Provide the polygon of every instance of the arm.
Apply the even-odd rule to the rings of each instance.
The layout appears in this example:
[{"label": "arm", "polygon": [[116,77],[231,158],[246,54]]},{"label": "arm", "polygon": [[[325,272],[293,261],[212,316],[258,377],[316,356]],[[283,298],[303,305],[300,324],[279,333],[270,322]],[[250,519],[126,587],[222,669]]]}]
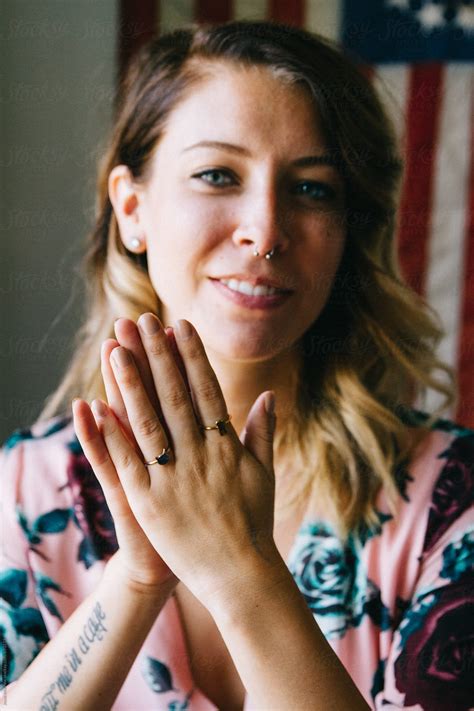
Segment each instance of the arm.
[{"label": "arm", "polygon": [[122,572],[119,550],[107,564],[102,578],[96,590],[84,600],[53,638],[47,644],[18,680],[4,691],[4,701],[6,708],[45,711],[64,708],[69,711],[93,708],[110,709],[150,629],[176,584],[175,580],[166,581],[160,586],[152,589],[130,581]]},{"label": "arm", "polygon": [[309,709],[333,710],[350,709],[356,711],[370,708],[322,633],[283,560],[276,551],[274,562],[267,562],[260,558],[249,563],[248,573],[240,577],[241,583],[230,593],[227,589],[225,596],[219,592],[210,601],[208,607],[227,646],[252,703],[252,708],[280,710],[291,709],[305,711]]}]

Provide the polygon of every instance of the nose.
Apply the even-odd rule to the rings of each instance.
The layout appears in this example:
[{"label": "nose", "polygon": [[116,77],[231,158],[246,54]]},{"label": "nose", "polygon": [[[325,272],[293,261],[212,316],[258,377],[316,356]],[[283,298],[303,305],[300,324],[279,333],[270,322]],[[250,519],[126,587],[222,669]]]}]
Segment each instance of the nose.
[{"label": "nose", "polygon": [[282,254],[288,249],[288,237],[285,231],[282,215],[278,205],[278,198],[275,190],[267,190],[258,196],[254,194],[248,196],[247,204],[242,207],[242,211],[239,217],[238,224],[233,235],[233,241],[236,246],[248,249],[253,254],[257,250],[261,257],[273,250],[275,254]]}]

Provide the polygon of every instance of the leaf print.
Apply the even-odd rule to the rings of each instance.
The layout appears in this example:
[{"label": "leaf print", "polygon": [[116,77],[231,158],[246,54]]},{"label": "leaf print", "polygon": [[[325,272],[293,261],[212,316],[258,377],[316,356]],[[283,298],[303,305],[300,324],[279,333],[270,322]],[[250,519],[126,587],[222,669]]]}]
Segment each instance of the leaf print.
[{"label": "leaf print", "polygon": [[6,630],[4,626],[0,624],[0,637],[2,641],[0,648],[0,666],[1,672],[0,689],[3,689],[9,682],[12,677],[13,671],[15,664],[14,656],[9,646],[6,641]]},{"label": "leaf print", "polygon": [[408,483],[414,481],[414,477],[410,475],[407,468],[408,460],[406,460],[397,466],[394,473],[395,482],[401,496],[406,502],[410,502],[410,499],[407,493]]},{"label": "leaf print", "polygon": [[[403,423],[409,426],[417,427],[426,423],[430,417],[429,413],[410,407],[403,405],[399,405],[396,409],[396,414]],[[447,419],[439,418],[434,421],[430,427],[431,430],[437,430],[451,433],[456,437],[468,436],[473,434],[473,430],[466,428],[458,423]]]},{"label": "leaf print", "polygon": [[48,425],[45,430],[34,434],[32,428],[20,428],[14,431],[6,441],[4,444],[4,448],[8,450],[12,449],[19,443],[26,440],[37,439],[48,437],[61,430],[71,422],[71,417],[67,416],[53,421],[53,423]]},{"label": "leaf print", "polygon": [[460,539],[449,544],[443,551],[443,563],[440,577],[449,579],[455,581],[462,577],[463,574],[470,570],[474,570],[474,527],[468,530]]},{"label": "leaf print", "polygon": [[376,670],[373,677],[372,686],[370,691],[371,697],[374,701],[378,693],[383,690],[384,686],[384,678],[386,662],[386,658],[379,661],[379,662]]},{"label": "leaf print", "polygon": [[63,590],[60,585],[47,576],[40,573],[35,573],[36,591],[48,611],[54,616],[58,618],[64,623],[64,620],[53,600],[50,597],[47,592],[50,588],[61,594],[70,597],[70,593]]},{"label": "leaf print", "polygon": [[5,442],[3,446],[7,450],[13,449],[18,443],[29,439],[33,439],[33,435],[30,428],[21,428],[14,431],[8,438]]},{"label": "leaf print", "polygon": [[26,598],[27,586],[27,575],[26,571],[18,569],[8,569],[0,572],[0,597],[4,599],[10,605],[16,608],[20,607]]},{"label": "leaf print", "polygon": [[19,524],[26,536],[29,543],[32,544],[37,544],[41,542],[41,538],[37,535],[31,531],[26,517],[21,510],[18,505],[16,508],[16,516]]},{"label": "leaf print", "polygon": [[142,662],[141,672],[143,677],[152,691],[156,693],[164,693],[172,690],[179,691],[173,688],[173,687],[171,674],[169,668],[160,661],[149,656],[146,656]]},{"label": "leaf print", "polygon": [[77,560],[83,563],[86,569],[88,569],[97,561],[97,557],[92,546],[91,540],[88,538],[83,538],[79,546],[77,556]]},{"label": "leaf print", "polygon": [[71,508],[65,509],[55,509],[40,516],[36,519],[33,525],[33,529],[35,532],[46,533],[59,533],[65,530],[71,516]]},{"label": "leaf print", "polygon": [[182,702],[178,701],[173,701],[168,704],[168,711],[187,711],[189,707],[188,702],[186,701]]},{"label": "leaf print", "polygon": [[42,617],[39,611],[35,608],[22,608],[18,610],[12,608],[8,611],[14,627],[17,633],[22,635],[34,637],[36,641],[48,641],[48,634]]}]

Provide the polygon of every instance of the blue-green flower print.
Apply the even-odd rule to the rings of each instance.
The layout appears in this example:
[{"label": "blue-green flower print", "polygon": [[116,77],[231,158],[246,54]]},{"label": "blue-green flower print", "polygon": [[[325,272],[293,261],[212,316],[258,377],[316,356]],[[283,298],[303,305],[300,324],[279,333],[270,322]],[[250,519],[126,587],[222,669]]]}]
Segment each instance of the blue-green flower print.
[{"label": "blue-green flower print", "polygon": [[364,545],[360,537],[350,536],[346,545],[342,544],[329,525],[319,522],[307,524],[299,533],[299,544],[291,554],[288,566],[309,607],[317,617],[317,622],[327,639],[343,637],[349,628],[359,626],[364,616],[368,615],[372,621],[383,629],[389,628],[392,623],[388,609],[381,601],[380,590],[368,577],[360,555]]}]

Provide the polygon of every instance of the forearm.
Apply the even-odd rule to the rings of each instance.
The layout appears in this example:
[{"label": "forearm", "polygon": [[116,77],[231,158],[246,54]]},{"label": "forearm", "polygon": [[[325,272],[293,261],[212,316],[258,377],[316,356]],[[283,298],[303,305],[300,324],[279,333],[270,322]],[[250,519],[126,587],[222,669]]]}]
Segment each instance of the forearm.
[{"label": "forearm", "polygon": [[326,711],[348,709],[366,711],[369,707],[322,633],[282,558],[281,565],[258,564],[248,575],[242,574],[242,583],[228,596],[214,599],[209,609],[227,646],[251,701],[252,707],[276,711],[318,709]]},{"label": "forearm", "polygon": [[107,565],[102,579],[94,592],[87,597],[44,648],[14,685],[6,690],[5,704],[7,708],[43,711],[59,708],[82,711],[87,708],[109,709],[117,696],[140,649],[157,616],[174,588],[176,583],[166,583],[153,594],[137,586],[131,586],[120,571],[119,559],[113,557]]}]

